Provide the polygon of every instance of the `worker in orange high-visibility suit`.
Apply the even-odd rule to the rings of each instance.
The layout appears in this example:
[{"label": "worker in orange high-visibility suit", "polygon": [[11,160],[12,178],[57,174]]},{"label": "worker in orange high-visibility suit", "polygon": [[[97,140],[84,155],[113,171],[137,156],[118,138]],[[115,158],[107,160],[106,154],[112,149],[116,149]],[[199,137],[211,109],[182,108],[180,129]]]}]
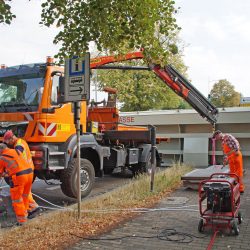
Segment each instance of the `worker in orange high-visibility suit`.
[{"label": "worker in orange high-visibility suit", "polygon": [[244,193],[243,174],[243,163],[242,154],[240,150],[240,145],[237,139],[230,134],[224,134],[220,131],[218,130],[214,132],[213,137],[217,140],[221,140],[222,147],[224,155],[223,163],[224,165],[228,162],[229,163],[230,173],[233,173],[239,176],[240,182],[240,194]]},{"label": "worker in orange high-visibility suit", "polygon": [[33,177],[33,172],[32,168],[28,165],[18,150],[8,148],[5,143],[0,143],[0,176],[8,176],[10,183],[10,192],[12,203],[13,208],[16,215],[16,220],[17,218],[18,225],[23,225],[27,220],[27,210],[29,206],[28,196],[31,190],[32,183]]},{"label": "worker in orange high-visibility suit", "polygon": [[[19,151],[23,157],[27,162],[27,163],[33,170],[34,172],[34,165],[32,160],[32,156],[28,145],[25,140],[16,137],[11,130],[8,130],[4,135],[3,141],[10,147],[15,149]],[[38,205],[33,198],[31,191],[29,194],[29,204],[28,213],[30,217],[38,208],[39,207]]]}]

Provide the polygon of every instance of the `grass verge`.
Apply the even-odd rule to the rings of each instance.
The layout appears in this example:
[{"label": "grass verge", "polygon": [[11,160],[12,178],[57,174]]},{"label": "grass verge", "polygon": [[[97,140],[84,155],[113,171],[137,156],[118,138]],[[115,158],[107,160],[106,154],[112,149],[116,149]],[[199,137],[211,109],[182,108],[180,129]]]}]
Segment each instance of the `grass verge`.
[{"label": "grass verge", "polygon": [[[192,168],[182,165],[176,165],[171,168],[169,168],[164,171],[156,173],[154,184],[154,191],[150,192],[149,187],[150,177],[145,175],[140,176],[136,179],[134,179],[128,184],[108,193],[82,202],[82,213],[80,221],[77,218],[77,209],[75,205],[71,207],[76,211],[58,211],[43,215],[30,221],[24,227],[17,227],[0,233],[0,247],[4,249],[59,249],[66,248],[80,240],[75,235],[82,237],[87,237],[96,236],[108,231],[125,221],[136,215],[136,214],[128,209],[143,207],[152,207],[164,197],[181,184],[180,177]],[[97,210],[105,210],[105,212],[97,213]],[[120,209],[118,212],[116,209]]]}]

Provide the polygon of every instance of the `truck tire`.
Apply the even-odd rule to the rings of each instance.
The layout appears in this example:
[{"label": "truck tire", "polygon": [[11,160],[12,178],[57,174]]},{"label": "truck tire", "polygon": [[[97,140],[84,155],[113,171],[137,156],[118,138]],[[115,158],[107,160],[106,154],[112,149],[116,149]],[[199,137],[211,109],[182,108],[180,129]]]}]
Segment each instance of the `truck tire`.
[{"label": "truck tire", "polygon": [[[75,158],[70,161],[67,169],[63,170],[62,174],[61,175],[61,189],[64,194],[69,197],[73,198],[77,198],[77,158],[76,160]],[[80,159],[81,169],[81,196],[82,198],[87,196],[91,191],[94,183],[95,177],[95,172],[94,168],[92,164],[89,160],[85,159]]]},{"label": "truck tire", "polygon": [[[149,152],[146,159],[147,159],[146,162],[140,163],[135,166],[131,169],[133,174],[133,176],[137,176],[139,174],[149,174],[150,176],[152,167],[151,162],[151,152]],[[155,160],[156,162],[156,159]]]}]

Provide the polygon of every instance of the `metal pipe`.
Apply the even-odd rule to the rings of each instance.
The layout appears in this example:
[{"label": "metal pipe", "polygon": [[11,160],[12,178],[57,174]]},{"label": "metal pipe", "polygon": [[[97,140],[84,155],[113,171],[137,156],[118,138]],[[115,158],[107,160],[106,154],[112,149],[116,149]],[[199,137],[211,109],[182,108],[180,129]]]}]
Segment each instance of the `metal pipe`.
[{"label": "metal pipe", "polygon": [[80,219],[81,215],[81,173],[80,168],[81,170],[80,159],[80,122],[80,102],[74,102],[74,107],[75,107],[74,111],[75,119],[75,123],[77,138],[77,192],[78,210],[78,219]]},{"label": "metal pipe", "polygon": [[151,164],[151,177],[150,186],[150,190],[152,193],[154,186],[154,178],[156,166],[156,130],[155,126],[151,126],[153,125],[149,126],[151,127],[151,160],[150,158]]}]

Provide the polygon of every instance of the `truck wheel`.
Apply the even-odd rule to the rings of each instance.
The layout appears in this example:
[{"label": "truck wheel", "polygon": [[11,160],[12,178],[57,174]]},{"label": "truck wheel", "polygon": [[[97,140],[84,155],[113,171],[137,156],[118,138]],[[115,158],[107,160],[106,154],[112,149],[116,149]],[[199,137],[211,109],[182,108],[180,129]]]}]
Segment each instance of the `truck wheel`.
[{"label": "truck wheel", "polygon": [[[151,152],[148,153],[150,154],[148,154],[146,162],[142,163],[140,163],[135,166],[131,169],[133,173],[133,176],[137,176],[136,175],[145,173],[150,175],[151,173],[152,168],[151,161]],[[156,163],[156,158],[155,161]]]},{"label": "truck wheel", "polygon": [[[64,194],[69,197],[76,198],[77,198],[77,159],[72,159],[69,163],[68,168],[64,170],[63,171],[61,175],[61,189]],[[89,160],[85,159],[80,159],[81,170],[81,196],[82,198],[87,196],[91,191],[94,183],[95,176],[95,172],[94,168],[92,164]]]}]

